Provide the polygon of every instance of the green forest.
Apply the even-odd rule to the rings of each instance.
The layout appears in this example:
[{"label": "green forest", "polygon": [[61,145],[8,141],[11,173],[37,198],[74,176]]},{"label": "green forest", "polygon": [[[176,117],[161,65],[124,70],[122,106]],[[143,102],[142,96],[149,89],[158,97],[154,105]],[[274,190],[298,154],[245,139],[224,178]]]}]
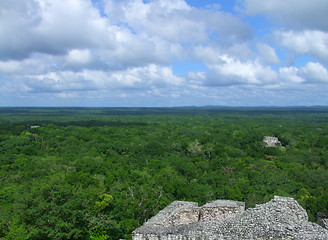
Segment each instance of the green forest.
[{"label": "green forest", "polygon": [[[275,195],[295,198],[308,212],[309,220],[315,222],[317,212],[328,212],[328,107],[277,108],[181,107],[177,108],[0,108],[0,239],[20,240],[25,239],[91,239],[95,240],[116,239],[131,239],[131,232],[174,200],[196,201],[201,205],[211,200],[222,199],[245,201],[247,208],[269,201]],[[263,141],[264,136],[277,136],[283,145],[278,147],[267,147]]]}]

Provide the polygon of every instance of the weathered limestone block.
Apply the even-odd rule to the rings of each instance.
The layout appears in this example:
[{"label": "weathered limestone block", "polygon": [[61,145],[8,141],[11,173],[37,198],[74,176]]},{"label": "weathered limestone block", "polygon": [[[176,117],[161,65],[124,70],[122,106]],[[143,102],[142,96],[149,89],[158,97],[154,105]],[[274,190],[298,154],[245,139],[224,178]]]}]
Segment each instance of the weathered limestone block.
[{"label": "weathered limestone block", "polygon": [[199,221],[204,221],[212,219],[219,216],[220,215],[224,214],[241,213],[246,210],[245,209],[245,204],[244,202],[240,202],[228,200],[215,200],[217,201],[212,201],[207,203],[203,206],[200,208],[200,212]]},{"label": "weathered limestone block", "polygon": [[156,226],[171,226],[173,222],[168,219],[172,218],[171,216],[176,214],[177,212],[182,211],[186,209],[193,209],[198,207],[198,203],[193,202],[179,201],[175,201],[162,210],[156,215],[150,219],[145,223],[145,225]]},{"label": "weathered limestone block", "polygon": [[328,230],[316,224],[308,222],[308,217],[306,212],[294,199],[276,196],[270,202],[245,210],[245,204],[241,202],[222,200],[212,201],[201,207],[197,207],[197,203],[179,202],[174,202],[160,212],[141,227],[137,229],[133,232],[133,240],[217,240],[221,239],[230,240],[254,239],[263,240],[275,239],[286,240],[306,240],[310,239],[323,240],[328,240]]},{"label": "weathered limestone block", "polygon": [[317,215],[318,219],[318,224],[323,227],[327,229],[328,229],[328,213],[319,212]]},{"label": "weathered limestone block", "polygon": [[166,222],[166,225],[169,226],[175,226],[193,223],[199,221],[199,217],[200,209],[198,208],[187,208],[183,209],[179,209],[181,210],[175,212],[169,216]]}]

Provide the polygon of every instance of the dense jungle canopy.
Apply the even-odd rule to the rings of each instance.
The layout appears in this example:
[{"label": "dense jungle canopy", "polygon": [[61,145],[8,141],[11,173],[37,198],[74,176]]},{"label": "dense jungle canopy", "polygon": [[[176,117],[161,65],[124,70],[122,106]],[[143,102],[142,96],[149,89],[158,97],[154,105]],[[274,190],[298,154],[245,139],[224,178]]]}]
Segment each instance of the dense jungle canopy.
[{"label": "dense jungle canopy", "polygon": [[[311,221],[315,221],[317,212],[328,212],[328,107],[280,108],[255,108],[185,107],[181,108],[0,108],[0,239],[110,239],[131,238],[131,232],[174,200],[196,201],[202,204],[210,200],[223,199],[245,201],[248,208],[258,203],[268,202],[274,195],[293,197],[307,210]],[[282,142],[282,147],[266,147],[263,141],[264,136],[275,136]]]}]

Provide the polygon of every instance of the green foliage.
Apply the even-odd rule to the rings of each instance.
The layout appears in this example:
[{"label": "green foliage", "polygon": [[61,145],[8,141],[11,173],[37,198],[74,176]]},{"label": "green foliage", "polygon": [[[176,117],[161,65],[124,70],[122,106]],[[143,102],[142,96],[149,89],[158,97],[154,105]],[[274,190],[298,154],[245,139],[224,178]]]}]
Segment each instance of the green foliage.
[{"label": "green foliage", "polygon": [[[129,239],[133,230],[174,200],[197,201],[201,203],[217,199],[229,199],[245,201],[248,208],[267,201],[275,195],[294,197],[307,211],[311,221],[316,221],[316,212],[328,212],[328,143],[328,108],[280,109],[223,109],[205,108],[94,109],[54,108],[0,109],[0,239]],[[276,136],[281,140],[283,148],[266,148],[262,141],[264,136]],[[30,129],[31,124],[41,127]]]},{"label": "green foliage", "polygon": [[95,204],[95,210],[98,212],[104,211],[107,208],[109,208],[113,201],[113,197],[111,195],[107,194],[103,194],[101,198],[101,201],[96,201]]}]

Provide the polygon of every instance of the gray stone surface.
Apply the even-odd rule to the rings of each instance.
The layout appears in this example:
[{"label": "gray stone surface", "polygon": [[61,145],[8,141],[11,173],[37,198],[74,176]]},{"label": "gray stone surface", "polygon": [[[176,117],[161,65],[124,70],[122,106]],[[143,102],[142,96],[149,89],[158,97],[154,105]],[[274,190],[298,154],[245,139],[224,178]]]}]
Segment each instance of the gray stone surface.
[{"label": "gray stone surface", "polygon": [[325,213],[321,212],[317,214],[318,216],[318,224],[323,227],[327,229],[328,229],[328,212]]},{"label": "gray stone surface", "polygon": [[295,239],[303,240],[307,239],[328,240],[328,230],[316,224],[308,222],[308,217],[306,212],[294,199],[276,196],[270,202],[245,210],[245,204],[241,202],[222,200],[210,202],[199,208],[197,203],[183,202],[176,201],[171,204],[160,212],[141,227],[137,229],[133,232],[133,240],[184,240],[241,239],[259,239],[263,240],[270,239]]},{"label": "gray stone surface", "polygon": [[281,143],[277,137],[267,136],[266,135],[263,139],[263,142],[266,143],[267,147],[280,147],[282,146]]}]

